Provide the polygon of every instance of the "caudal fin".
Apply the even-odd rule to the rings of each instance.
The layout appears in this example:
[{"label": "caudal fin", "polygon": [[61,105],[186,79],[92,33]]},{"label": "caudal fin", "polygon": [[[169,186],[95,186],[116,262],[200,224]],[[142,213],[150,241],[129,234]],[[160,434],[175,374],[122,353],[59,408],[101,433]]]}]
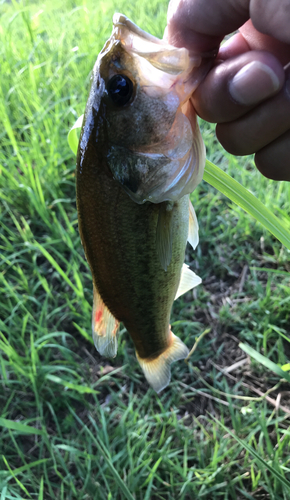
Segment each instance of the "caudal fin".
[{"label": "caudal fin", "polygon": [[190,351],[181,340],[171,332],[172,340],[169,347],[157,357],[153,359],[143,358],[139,358],[137,351],[136,354],[137,358],[147,380],[153,389],[158,393],[162,390],[169,384],[171,377],[171,373],[170,364],[178,360],[185,359]]}]

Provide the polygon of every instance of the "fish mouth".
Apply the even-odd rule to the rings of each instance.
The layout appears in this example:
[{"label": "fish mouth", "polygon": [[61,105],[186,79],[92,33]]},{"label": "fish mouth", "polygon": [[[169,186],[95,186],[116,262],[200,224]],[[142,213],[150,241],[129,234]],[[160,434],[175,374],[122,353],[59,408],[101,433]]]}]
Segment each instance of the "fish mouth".
[{"label": "fish mouth", "polygon": [[115,13],[113,16],[113,24],[115,28],[119,28],[126,27],[130,32],[135,34],[144,39],[156,44],[163,45],[165,44],[158,38],[146,32],[139,27],[134,23],[127,17],[124,15],[120,13]]},{"label": "fish mouth", "polygon": [[125,49],[132,54],[146,59],[151,65],[160,70],[171,75],[178,75],[185,72],[189,74],[194,67],[198,67],[201,62],[201,57],[197,55],[190,55],[186,48],[177,48],[154,36],[146,32],[140,28],[123,14],[118,13],[113,16],[113,35],[116,39],[120,40]]}]

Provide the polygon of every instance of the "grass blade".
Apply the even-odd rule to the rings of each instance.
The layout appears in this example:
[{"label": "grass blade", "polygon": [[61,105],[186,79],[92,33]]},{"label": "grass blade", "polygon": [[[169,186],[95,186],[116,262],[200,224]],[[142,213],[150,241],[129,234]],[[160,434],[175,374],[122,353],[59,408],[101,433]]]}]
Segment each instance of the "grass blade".
[{"label": "grass blade", "polygon": [[43,459],[40,459],[36,461],[32,462],[20,467],[13,469],[13,475],[15,476],[24,472],[26,472],[30,469],[35,467],[38,465],[45,463],[50,460],[47,458]]},{"label": "grass blade", "polygon": [[280,241],[284,245],[290,250],[290,233],[285,228],[278,218],[259,200],[239,183],[214,164],[207,160],[204,175],[204,180],[217,189],[222,193],[252,216],[258,221]]},{"label": "grass blade", "polygon": [[5,500],[6,498],[7,486],[4,486],[2,490],[0,500]]},{"label": "grass blade", "polygon": [[41,477],[40,488],[39,493],[38,500],[43,500],[43,476]]},{"label": "grass blade", "polygon": [[253,456],[254,456],[257,461],[262,467],[267,469],[275,476],[277,480],[285,486],[289,491],[290,493],[290,482],[279,472],[262,458],[260,456],[257,452],[242,439],[241,439],[237,436],[229,429],[225,426],[217,419],[215,417],[211,416],[211,417],[219,426],[223,428],[225,432],[230,434],[237,442]]},{"label": "grass blade", "polygon": [[81,115],[76,121],[72,128],[70,130],[67,137],[68,143],[73,153],[76,155],[77,153],[79,138],[77,133],[77,129],[80,128],[81,128],[84,116],[85,115]]},{"label": "grass blade", "polygon": [[0,417],[0,426],[8,429],[15,430],[20,433],[23,434],[33,434],[42,435],[44,434],[42,430],[17,422]]},{"label": "grass blade", "polygon": [[285,371],[276,364],[270,360],[266,357],[262,355],[254,349],[248,345],[240,342],[239,346],[242,350],[252,357],[258,362],[262,364],[270,370],[272,371],[282,378],[286,379],[290,384],[290,374]]},{"label": "grass blade", "polygon": [[261,267],[250,266],[250,270],[258,271],[261,272],[265,272],[279,275],[283,275],[289,277],[290,275],[288,271],[285,271],[278,269],[267,268]]},{"label": "grass blade", "polygon": [[92,336],[87,333],[84,329],[80,327],[77,323],[73,322],[73,324],[82,336],[89,342],[93,345],[94,345],[94,342]]},{"label": "grass blade", "polygon": [[78,297],[82,297],[82,292],[73,284],[66,274],[61,268],[59,265],[50,253],[40,244],[36,241],[35,241],[33,246],[34,246],[39,250],[55,269],[69,286],[71,287]]},{"label": "grass blade", "polygon": [[123,493],[125,498],[128,500],[134,500],[134,498],[130,492],[117,471],[111,462],[110,455],[104,444],[100,442],[97,438],[76,414],[70,406],[69,409],[76,419],[89,435],[95,444],[98,450],[102,455],[107,464],[111,471],[116,481]]},{"label": "grass blade", "polygon": [[2,455],[2,458],[6,466],[11,474],[11,475],[20,487],[25,493],[29,498],[32,498],[25,486],[21,483],[21,482],[15,475],[4,455]]},{"label": "grass blade", "polygon": [[47,374],[45,378],[55,383],[62,385],[67,389],[75,390],[79,393],[84,394],[88,393],[93,394],[98,394],[98,392],[88,386],[76,384],[69,382],[59,377],[53,375]]}]

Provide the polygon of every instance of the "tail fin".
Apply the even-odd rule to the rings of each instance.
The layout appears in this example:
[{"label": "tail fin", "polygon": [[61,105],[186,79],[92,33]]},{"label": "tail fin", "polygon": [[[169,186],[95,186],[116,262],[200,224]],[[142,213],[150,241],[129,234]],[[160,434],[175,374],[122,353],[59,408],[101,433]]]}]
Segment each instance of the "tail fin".
[{"label": "tail fin", "polygon": [[171,332],[172,340],[169,347],[157,357],[153,359],[143,358],[139,358],[137,351],[136,354],[137,358],[147,380],[153,389],[158,393],[162,390],[169,384],[171,377],[171,373],[170,364],[178,360],[185,359],[190,351],[181,340]]}]

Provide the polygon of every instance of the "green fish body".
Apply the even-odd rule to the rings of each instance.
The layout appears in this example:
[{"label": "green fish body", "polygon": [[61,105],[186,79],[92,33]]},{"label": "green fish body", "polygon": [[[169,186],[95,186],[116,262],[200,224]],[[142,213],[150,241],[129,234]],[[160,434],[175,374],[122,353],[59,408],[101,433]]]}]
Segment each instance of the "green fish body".
[{"label": "green fish body", "polygon": [[[174,298],[199,283],[200,279],[183,264],[187,239],[196,247],[198,236],[197,221],[188,196],[201,179],[204,160],[204,148],[184,83],[191,71],[187,51],[163,45],[161,41],[145,33],[123,16],[114,17],[114,31],[100,54],[95,66],[78,149],[76,179],[79,229],[86,256],[93,276],[94,296],[92,326],[95,345],[101,354],[114,357],[117,351],[117,332],[120,321],[124,324],[134,343],[138,360],[149,383],[158,392],[170,382],[170,362],[187,357],[188,349],[170,330],[170,314]],[[152,75],[148,75],[144,68],[152,65]],[[159,85],[154,85],[157,78]]]}]

